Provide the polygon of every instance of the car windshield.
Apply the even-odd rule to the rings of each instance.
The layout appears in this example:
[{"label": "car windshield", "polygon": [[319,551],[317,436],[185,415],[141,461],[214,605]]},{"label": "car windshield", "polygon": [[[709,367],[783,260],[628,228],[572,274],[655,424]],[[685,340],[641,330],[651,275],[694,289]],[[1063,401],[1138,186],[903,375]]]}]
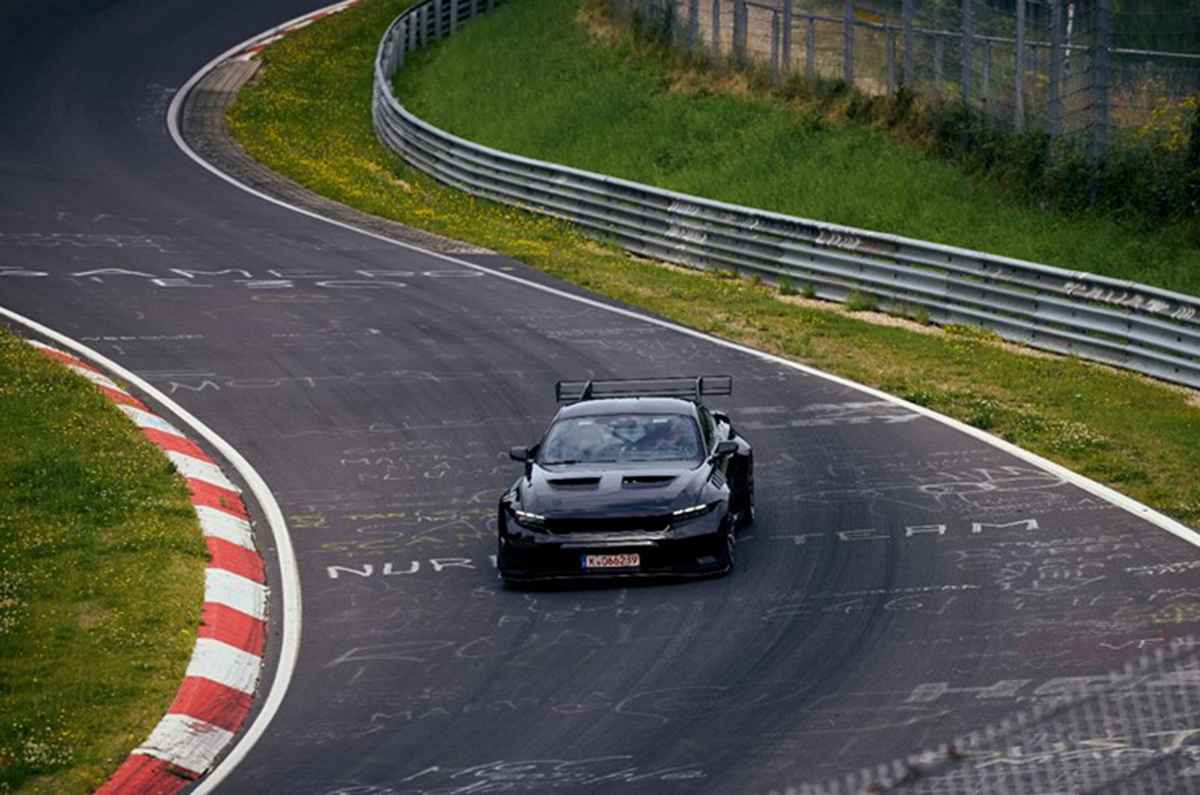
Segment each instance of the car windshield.
[{"label": "car windshield", "polygon": [[690,417],[682,415],[623,414],[586,416],[564,419],[553,425],[540,448],[538,462],[542,464],[651,462],[658,461],[695,461],[701,457],[700,437],[695,421]]}]

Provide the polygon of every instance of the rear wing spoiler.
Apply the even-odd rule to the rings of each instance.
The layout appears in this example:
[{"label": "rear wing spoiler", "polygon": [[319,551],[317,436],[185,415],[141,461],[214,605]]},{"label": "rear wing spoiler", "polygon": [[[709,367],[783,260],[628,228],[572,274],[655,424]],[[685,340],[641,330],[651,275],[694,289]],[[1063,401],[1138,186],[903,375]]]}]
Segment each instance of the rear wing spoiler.
[{"label": "rear wing spoiler", "polygon": [[732,375],[708,375],[692,377],[673,377],[634,379],[580,380],[576,381],[560,380],[555,385],[556,402],[571,403],[591,399],[645,397],[669,397],[686,399],[698,402],[703,395],[732,395]]}]

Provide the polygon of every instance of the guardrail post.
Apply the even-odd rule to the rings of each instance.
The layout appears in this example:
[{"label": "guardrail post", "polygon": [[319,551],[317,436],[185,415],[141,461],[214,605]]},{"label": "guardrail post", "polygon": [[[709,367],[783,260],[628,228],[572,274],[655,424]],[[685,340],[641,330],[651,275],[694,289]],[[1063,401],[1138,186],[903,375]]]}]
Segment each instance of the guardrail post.
[{"label": "guardrail post", "polygon": [[700,0],[688,0],[688,14],[687,45],[689,50],[694,52],[698,49],[700,42]]},{"label": "guardrail post", "polygon": [[902,19],[904,43],[904,61],[903,78],[905,85],[911,88],[914,84],[914,0],[903,0],[902,11]]},{"label": "guardrail post", "polygon": [[783,71],[787,73],[792,71],[792,32],[794,11],[793,0],[783,0],[783,7],[782,32],[782,51]]},{"label": "guardrail post", "polygon": [[715,55],[721,55],[721,0],[712,0],[712,23],[711,27],[712,49]]},{"label": "guardrail post", "polygon": [[962,0],[962,41],[960,91],[964,104],[970,105],[972,94],[972,83],[973,79],[972,66],[974,43],[974,0]]},{"label": "guardrail post", "polygon": [[844,0],[843,27],[843,80],[848,87],[853,87],[855,79],[854,46],[855,42],[854,9],[854,0]]},{"label": "guardrail post", "polygon": [[1025,57],[1025,50],[1026,0],[1017,0],[1016,7],[1015,60],[1014,91],[1014,128],[1019,133],[1025,130],[1024,81],[1026,68]]},{"label": "guardrail post", "polygon": [[1061,96],[1064,60],[1062,47],[1063,27],[1063,0],[1051,0],[1052,7],[1050,21],[1050,64],[1048,110],[1050,136],[1059,136],[1062,131],[1062,111]]},{"label": "guardrail post", "polygon": [[1112,0],[1096,0],[1096,39],[1093,60],[1093,72],[1094,92],[1093,105],[1095,112],[1091,141],[1091,156],[1097,160],[1104,155],[1107,145],[1107,134],[1109,111],[1110,50],[1112,45],[1112,29],[1111,22]]},{"label": "guardrail post", "polygon": [[816,79],[816,58],[815,35],[815,18],[810,15],[807,19],[805,46],[806,77],[810,80]]},{"label": "guardrail post", "polygon": [[733,52],[735,60],[739,63],[745,63],[747,56],[747,43],[748,33],[747,29],[748,13],[746,0],[734,0],[733,39]]}]

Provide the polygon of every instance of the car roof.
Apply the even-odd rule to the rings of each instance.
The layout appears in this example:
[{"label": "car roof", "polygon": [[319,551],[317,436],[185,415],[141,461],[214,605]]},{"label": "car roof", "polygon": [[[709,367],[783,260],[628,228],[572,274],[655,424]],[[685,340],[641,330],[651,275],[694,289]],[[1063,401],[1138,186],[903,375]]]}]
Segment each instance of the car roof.
[{"label": "car roof", "polygon": [[564,407],[556,414],[556,419],[585,416],[621,414],[652,414],[696,416],[698,406],[695,402],[678,398],[660,397],[636,397],[632,398],[604,398],[581,401]]}]

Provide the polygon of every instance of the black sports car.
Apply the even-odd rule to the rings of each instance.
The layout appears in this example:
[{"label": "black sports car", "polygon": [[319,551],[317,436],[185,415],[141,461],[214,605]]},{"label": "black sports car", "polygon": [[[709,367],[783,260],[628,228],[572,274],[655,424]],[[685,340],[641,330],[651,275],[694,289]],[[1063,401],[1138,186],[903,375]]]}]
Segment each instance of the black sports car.
[{"label": "black sports car", "polygon": [[754,521],[753,453],[750,443],[736,432],[728,416],[703,405],[702,396],[732,394],[732,378],[726,375],[685,378],[557,382],[556,397],[564,405],[537,446],[511,448],[510,457],[524,463],[525,473],[500,497],[498,521],[498,568],[505,582],[560,578],[719,574],[733,569],[735,527]]}]

